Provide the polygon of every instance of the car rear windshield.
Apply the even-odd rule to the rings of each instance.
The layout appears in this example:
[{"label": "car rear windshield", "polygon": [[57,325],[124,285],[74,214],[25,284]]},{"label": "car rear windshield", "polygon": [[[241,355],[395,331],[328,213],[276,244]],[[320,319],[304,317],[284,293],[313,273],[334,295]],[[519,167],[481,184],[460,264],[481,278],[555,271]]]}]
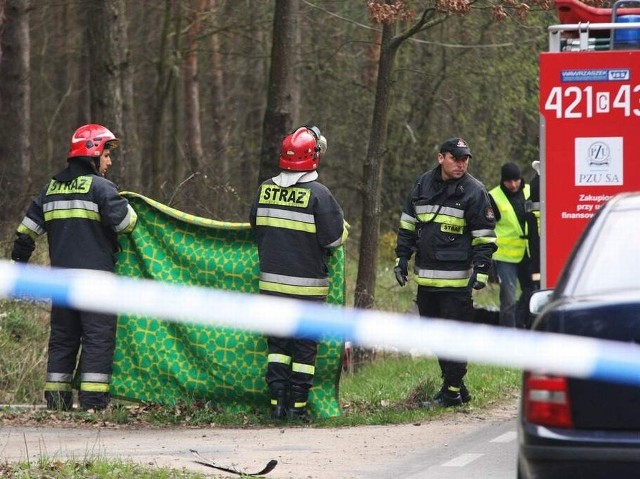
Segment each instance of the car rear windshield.
[{"label": "car rear windshield", "polygon": [[612,211],[607,217],[603,228],[599,230],[598,236],[581,272],[580,278],[576,285],[576,295],[584,295],[629,290],[640,290],[640,223],[637,210],[627,210],[625,211]]}]

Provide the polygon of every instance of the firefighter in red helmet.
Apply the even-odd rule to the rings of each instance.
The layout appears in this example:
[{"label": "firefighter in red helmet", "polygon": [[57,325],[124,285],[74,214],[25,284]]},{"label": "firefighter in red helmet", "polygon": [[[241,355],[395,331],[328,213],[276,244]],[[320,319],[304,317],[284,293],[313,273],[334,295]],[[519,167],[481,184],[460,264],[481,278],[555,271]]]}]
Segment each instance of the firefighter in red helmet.
[{"label": "firefighter in red helmet", "polygon": [[[250,223],[257,239],[260,267],[259,291],[264,294],[322,302],[326,301],[329,290],[327,259],[331,250],[343,244],[348,234],[342,209],[327,187],[318,182],[318,165],[327,147],[327,140],[316,126],[302,126],[283,139],[279,163],[280,173],[262,183],[253,202],[250,214]],[[269,336],[268,340],[268,359],[266,377],[270,397],[271,417],[277,420],[309,420],[307,401],[314,377],[317,343],[312,339]]]},{"label": "firefighter in red helmet", "polygon": [[[46,233],[48,242],[50,261],[52,267],[96,270],[114,272],[118,247],[117,234],[132,232],[138,217],[126,199],[119,195],[116,185],[104,177],[112,163],[111,152],[121,142],[109,129],[97,124],[88,124],[76,129],[71,138],[66,168],[53,176],[30,205],[23,220],[17,229],[11,257],[16,262],[28,262],[36,246],[35,239]],[[44,396],[49,409],[70,410],[73,405],[72,386],[75,380],[79,381],[79,404],[82,409],[103,409],[109,404],[109,390],[116,331],[116,315],[77,310],[53,305],[51,313],[47,374]]]}]

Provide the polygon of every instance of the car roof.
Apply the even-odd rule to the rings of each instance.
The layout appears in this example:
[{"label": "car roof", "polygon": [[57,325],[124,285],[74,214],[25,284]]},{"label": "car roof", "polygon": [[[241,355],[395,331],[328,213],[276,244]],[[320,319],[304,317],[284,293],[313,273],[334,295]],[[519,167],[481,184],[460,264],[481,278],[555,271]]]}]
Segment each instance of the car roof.
[{"label": "car roof", "polygon": [[616,210],[621,209],[640,209],[640,191],[636,192],[629,192],[621,193],[615,196],[610,200],[611,208]]}]

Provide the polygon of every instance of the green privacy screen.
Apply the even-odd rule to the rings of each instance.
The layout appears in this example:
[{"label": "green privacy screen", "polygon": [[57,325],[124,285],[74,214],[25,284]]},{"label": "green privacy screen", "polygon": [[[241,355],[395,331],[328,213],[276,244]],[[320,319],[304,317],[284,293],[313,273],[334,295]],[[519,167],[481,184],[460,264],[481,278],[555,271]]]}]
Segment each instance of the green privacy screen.
[{"label": "green privacy screen", "polygon": [[[265,410],[268,406],[268,395],[264,375],[266,370],[267,346],[264,335],[233,328],[185,325],[148,317],[120,315],[118,319],[117,336],[111,392],[114,397],[146,402],[172,405],[178,402],[205,400],[226,412],[247,412]],[[257,249],[248,223],[228,223],[189,215],[135,193],[123,192],[138,215],[138,222],[132,234],[120,236],[121,251],[118,256],[117,274],[128,277],[152,279],[170,283],[201,286],[247,293],[257,293],[259,271]],[[314,385],[309,400],[311,412],[316,417],[340,416],[337,392],[343,349],[342,338],[327,338],[319,342]],[[330,304],[344,304],[344,249],[340,248],[330,258]]]}]

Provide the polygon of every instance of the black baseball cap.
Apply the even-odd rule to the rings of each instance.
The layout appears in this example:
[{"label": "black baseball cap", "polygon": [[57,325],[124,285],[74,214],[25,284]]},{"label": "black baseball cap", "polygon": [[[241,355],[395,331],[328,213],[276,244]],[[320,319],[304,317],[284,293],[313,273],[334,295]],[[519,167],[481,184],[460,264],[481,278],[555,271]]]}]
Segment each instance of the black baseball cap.
[{"label": "black baseball cap", "polygon": [[457,159],[461,159],[467,155],[470,159],[472,156],[470,149],[466,141],[461,138],[457,137],[455,138],[451,138],[445,141],[442,145],[440,149],[440,153],[450,153]]}]

